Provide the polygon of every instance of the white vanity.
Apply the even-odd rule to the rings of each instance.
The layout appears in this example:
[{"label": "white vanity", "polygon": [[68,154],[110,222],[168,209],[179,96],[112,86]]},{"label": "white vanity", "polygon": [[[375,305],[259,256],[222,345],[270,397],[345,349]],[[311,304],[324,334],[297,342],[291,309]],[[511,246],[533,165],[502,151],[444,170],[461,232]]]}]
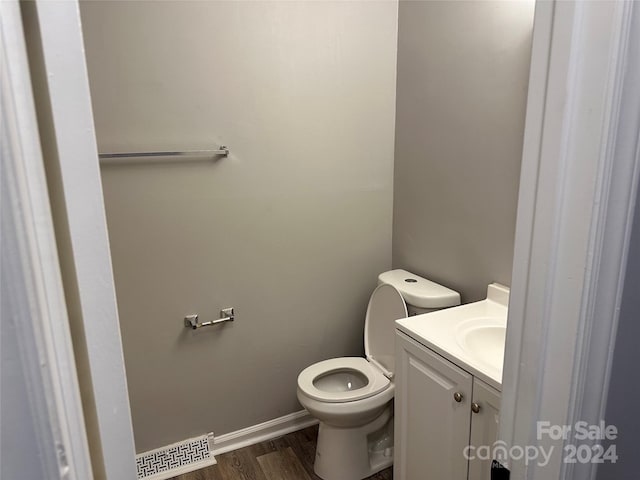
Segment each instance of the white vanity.
[{"label": "white vanity", "polygon": [[490,460],[477,459],[487,457],[486,449],[478,452],[480,446],[492,447],[497,438],[509,288],[492,283],[488,288],[487,300],[396,321],[396,371],[394,479],[401,480],[438,479],[457,480],[490,480]]}]

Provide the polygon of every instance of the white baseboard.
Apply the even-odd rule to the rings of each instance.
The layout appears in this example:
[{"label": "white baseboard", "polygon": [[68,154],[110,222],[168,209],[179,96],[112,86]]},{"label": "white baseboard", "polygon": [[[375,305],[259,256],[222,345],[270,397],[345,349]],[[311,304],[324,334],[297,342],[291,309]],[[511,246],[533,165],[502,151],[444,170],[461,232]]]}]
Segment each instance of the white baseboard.
[{"label": "white baseboard", "polygon": [[318,420],[314,418],[305,410],[301,410],[275,419],[239,430],[218,436],[214,436],[213,442],[211,445],[211,454],[218,455],[244,447],[268,440],[317,424]]},{"label": "white baseboard", "polygon": [[[186,440],[137,455],[138,478],[146,480],[164,480],[217,463],[214,456],[278,437],[319,423],[305,410],[293,413],[233,432],[217,436],[211,434]],[[205,453],[198,452],[192,460],[183,459],[183,454],[177,451],[177,447],[183,446],[188,449],[197,446],[198,442],[209,448]]]}]

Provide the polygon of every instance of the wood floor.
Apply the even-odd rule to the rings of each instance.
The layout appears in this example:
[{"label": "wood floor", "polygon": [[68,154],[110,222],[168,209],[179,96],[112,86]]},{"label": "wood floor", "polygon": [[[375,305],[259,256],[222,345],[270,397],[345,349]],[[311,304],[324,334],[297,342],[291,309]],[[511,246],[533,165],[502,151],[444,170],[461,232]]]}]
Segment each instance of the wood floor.
[{"label": "wood floor", "polygon": [[[321,480],[313,471],[318,426],[314,426],[278,438],[224,454],[216,456],[217,464],[212,466],[173,478],[172,480]],[[392,468],[388,468],[370,477],[371,480],[392,480]]]}]

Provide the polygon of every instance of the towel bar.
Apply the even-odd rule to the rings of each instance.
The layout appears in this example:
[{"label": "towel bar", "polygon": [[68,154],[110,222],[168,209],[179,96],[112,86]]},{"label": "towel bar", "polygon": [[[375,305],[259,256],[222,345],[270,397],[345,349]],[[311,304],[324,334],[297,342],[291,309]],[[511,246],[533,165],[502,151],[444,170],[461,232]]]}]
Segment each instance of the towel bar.
[{"label": "towel bar", "polygon": [[203,157],[213,157],[220,156],[227,157],[230,153],[227,146],[221,145],[218,149],[208,150],[167,151],[139,152],[104,153],[99,153],[99,158],[102,162],[115,159],[138,158],[149,158],[172,157],[188,157],[192,158]]}]

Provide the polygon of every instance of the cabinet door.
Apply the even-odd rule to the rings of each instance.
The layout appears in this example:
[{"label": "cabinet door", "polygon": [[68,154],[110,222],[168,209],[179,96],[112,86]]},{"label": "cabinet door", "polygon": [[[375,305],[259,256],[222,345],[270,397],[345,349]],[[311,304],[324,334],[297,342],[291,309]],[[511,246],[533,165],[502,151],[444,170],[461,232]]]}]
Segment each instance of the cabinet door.
[{"label": "cabinet door", "polygon": [[[498,438],[498,429],[500,405],[500,392],[478,379],[474,379],[473,390],[473,402],[479,406],[479,412],[472,414],[471,423],[471,432],[470,445],[474,448],[474,452],[481,446],[489,446],[492,452],[494,443]],[[490,472],[491,460],[480,460],[476,458],[469,461],[469,480],[490,480]]]},{"label": "cabinet door", "polygon": [[[397,356],[396,371],[394,480],[467,480],[468,464],[463,453],[469,442],[472,376],[400,332],[396,333],[396,352]],[[456,393],[462,394],[459,402],[453,397]]]}]

